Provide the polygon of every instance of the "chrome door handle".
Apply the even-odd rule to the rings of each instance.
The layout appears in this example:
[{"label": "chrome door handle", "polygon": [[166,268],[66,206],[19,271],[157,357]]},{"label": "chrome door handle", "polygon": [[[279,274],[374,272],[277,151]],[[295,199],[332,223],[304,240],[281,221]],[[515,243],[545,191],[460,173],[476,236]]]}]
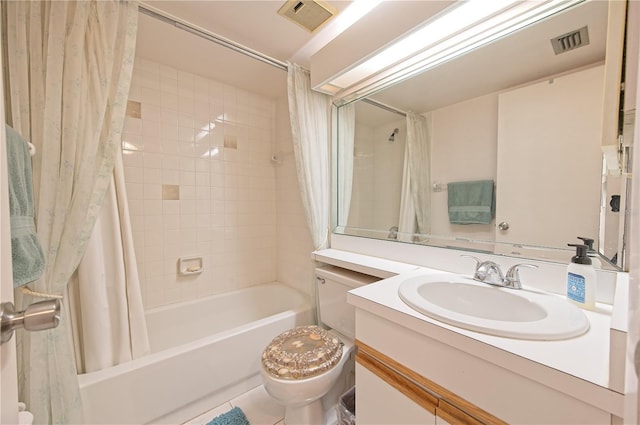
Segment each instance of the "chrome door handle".
[{"label": "chrome door handle", "polygon": [[509,229],[509,223],[507,222],[500,222],[498,225],[498,227],[499,229],[504,231]]},{"label": "chrome door handle", "polygon": [[10,340],[15,330],[22,328],[29,331],[37,331],[55,328],[59,325],[61,304],[59,299],[55,299],[34,303],[30,305],[23,311],[16,312],[13,303],[9,302],[0,304],[0,343],[4,343]]}]

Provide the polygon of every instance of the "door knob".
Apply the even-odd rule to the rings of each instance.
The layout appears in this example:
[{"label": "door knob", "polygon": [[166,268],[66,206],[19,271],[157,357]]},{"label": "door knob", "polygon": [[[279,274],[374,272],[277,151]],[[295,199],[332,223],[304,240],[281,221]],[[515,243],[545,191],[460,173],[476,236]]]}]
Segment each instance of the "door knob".
[{"label": "door knob", "polygon": [[499,229],[504,231],[509,229],[509,223],[507,222],[500,222],[498,225],[498,227]]},{"label": "door knob", "polygon": [[29,331],[37,331],[55,328],[59,325],[61,304],[59,299],[55,299],[34,303],[30,305],[23,311],[15,311],[15,306],[10,302],[0,304],[0,343],[4,343],[10,340],[15,330],[22,328]]}]

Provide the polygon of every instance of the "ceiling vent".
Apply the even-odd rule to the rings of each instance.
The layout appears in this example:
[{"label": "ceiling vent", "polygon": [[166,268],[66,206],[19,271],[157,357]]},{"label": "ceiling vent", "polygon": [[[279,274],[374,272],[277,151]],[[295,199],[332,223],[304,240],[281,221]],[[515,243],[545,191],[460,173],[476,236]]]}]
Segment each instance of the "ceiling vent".
[{"label": "ceiling vent", "polygon": [[289,0],[279,9],[278,13],[304,28],[309,32],[313,32],[321,26],[336,14],[337,10],[327,3],[321,0]]},{"label": "ceiling vent", "polygon": [[589,44],[588,28],[586,26],[576,30],[575,30],[550,40],[556,55],[584,46]]}]

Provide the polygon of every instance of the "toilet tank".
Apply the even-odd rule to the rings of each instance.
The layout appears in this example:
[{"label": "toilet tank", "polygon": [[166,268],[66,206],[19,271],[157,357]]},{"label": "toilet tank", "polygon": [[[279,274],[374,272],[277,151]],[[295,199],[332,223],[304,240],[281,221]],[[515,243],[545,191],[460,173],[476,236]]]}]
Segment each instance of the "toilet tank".
[{"label": "toilet tank", "polygon": [[316,267],[316,279],[318,302],[318,311],[320,324],[334,329],[346,337],[353,339],[355,338],[355,308],[347,303],[347,292],[354,288],[378,281],[380,278],[333,266]]}]

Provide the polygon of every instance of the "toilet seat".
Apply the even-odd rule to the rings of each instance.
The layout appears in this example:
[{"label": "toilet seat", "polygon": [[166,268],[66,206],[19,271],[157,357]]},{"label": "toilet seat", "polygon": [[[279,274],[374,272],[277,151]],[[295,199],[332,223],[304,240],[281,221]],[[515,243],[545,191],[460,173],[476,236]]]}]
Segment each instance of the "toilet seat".
[{"label": "toilet seat", "polygon": [[262,353],[262,363],[265,370],[272,376],[279,379],[296,380],[308,378],[322,374],[336,366],[342,357],[343,345],[336,336],[317,326],[300,326],[287,331],[275,337]]}]

